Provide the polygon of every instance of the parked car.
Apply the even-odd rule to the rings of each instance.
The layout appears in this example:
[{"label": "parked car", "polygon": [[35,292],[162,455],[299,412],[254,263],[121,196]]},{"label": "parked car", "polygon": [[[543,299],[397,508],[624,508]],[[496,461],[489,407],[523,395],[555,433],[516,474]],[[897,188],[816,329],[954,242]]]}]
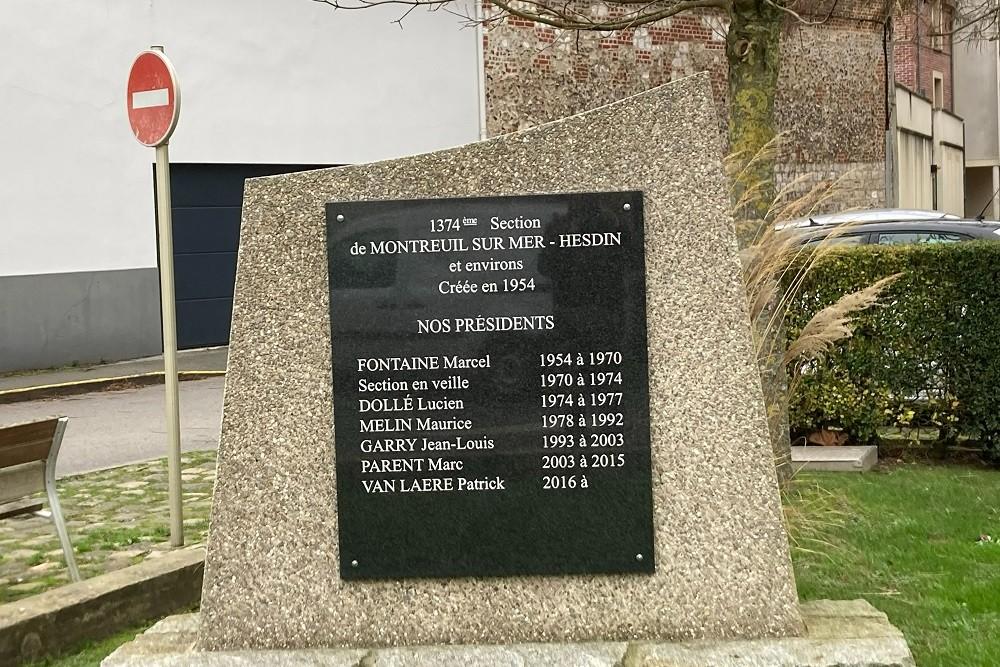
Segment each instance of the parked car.
[{"label": "parked car", "polygon": [[866,244],[891,245],[929,243],[952,243],[976,240],[989,240],[1000,241],[1000,222],[968,219],[940,212],[898,209],[878,209],[820,215],[790,221],[777,225],[776,229],[801,234],[805,244],[816,244],[834,234],[828,242],[840,245],[857,245]]},{"label": "parked car", "polygon": [[808,227],[845,224],[843,223],[918,221],[947,220],[961,220],[959,216],[938,211],[932,211],[913,209],[863,209],[859,210],[814,215],[791,220],[777,224],[775,228],[779,230],[800,227]]}]

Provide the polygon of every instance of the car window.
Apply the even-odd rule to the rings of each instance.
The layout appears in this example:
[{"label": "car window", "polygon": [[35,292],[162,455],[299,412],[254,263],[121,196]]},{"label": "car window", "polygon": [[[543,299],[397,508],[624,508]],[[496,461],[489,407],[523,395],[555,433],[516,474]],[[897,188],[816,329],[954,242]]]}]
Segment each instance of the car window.
[{"label": "car window", "polygon": [[878,234],[877,244],[884,245],[917,244],[930,244],[953,243],[960,242],[968,239],[968,237],[962,234],[939,232],[882,232]]},{"label": "car window", "polygon": [[817,246],[821,243],[831,246],[852,245],[857,245],[862,243],[865,237],[863,234],[857,234],[853,235],[848,235],[818,238],[810,241],[806,245],[809,247]]}]

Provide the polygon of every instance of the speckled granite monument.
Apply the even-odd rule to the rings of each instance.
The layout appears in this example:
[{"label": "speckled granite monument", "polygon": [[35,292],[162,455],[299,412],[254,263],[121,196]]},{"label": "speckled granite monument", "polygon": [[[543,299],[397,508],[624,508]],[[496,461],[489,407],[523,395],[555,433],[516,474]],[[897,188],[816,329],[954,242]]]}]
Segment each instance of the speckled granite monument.
[{"label": "speckled granite monument", "polygon": [[[199,645],[205,649],[395,646],[402,645],[785,636],[800,633],[802,628],[765,423],[720,160],[720,137],[707,76],[695,76],[602,108],[527,131],[453,149],[379,163],[250,180],[246,187],[218,473],[207,558]],[[576,192],[638,192],[644,209],[652,527],[656,567],[652,574],[478,577],[349,581],[341,577],[331,369],[331,326],[338,331],[335,312],[331,323],[325,207],[329,202],[521,195]]]},{"label": "speckled granite monument", "polygon": [[105,660],[106,667],[197,665],[630,665],[913,666],[904,639],[866,602],[798,604],[784,531],[720,163],[720,144],[708,76],[696,76],[560,122],[460,148],[380,163],[247,181],[221,442],[200,616],[170,617]]}]

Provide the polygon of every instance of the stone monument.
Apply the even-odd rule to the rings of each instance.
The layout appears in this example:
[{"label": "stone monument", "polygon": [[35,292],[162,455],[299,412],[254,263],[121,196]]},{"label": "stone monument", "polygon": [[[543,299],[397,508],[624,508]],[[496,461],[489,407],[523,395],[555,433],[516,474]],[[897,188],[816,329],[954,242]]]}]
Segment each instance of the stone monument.
[{"label": "stone monument", "polygon": [[[378,163],[249,180],[245,193],[221,443],[196,649],[214,657],[270,650],[269,657],[310,654],[315,664],[355,664],[371,647],[398,647],[380,655],[390,664],[419,645],[485,645],[478,664],[503,663],[538,664],[549,643],[577,643],[594,664],[620,664],[627,642],[794,638],[806,631],[795,589],[741,282],[709,78],[701,74],[559,122],[457,148]],[[465,664],[470,660],[439,646],[412,664]],[[725,642],[705,649],[729,656]],[[755,644],[755,655],[770,655],[766,644]]]}]

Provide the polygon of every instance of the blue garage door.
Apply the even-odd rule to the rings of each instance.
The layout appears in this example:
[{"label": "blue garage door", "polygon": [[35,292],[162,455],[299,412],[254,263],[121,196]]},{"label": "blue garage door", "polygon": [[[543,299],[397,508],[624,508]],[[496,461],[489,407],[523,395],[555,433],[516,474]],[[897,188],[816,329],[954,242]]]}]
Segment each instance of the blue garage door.
[{"label": "blue garage door", "polygon": [[229,338],[244,181],[248,178],[321,168],[326,165],[171,164],[171,183],[178,348],[187,349],[228,344]]}]

